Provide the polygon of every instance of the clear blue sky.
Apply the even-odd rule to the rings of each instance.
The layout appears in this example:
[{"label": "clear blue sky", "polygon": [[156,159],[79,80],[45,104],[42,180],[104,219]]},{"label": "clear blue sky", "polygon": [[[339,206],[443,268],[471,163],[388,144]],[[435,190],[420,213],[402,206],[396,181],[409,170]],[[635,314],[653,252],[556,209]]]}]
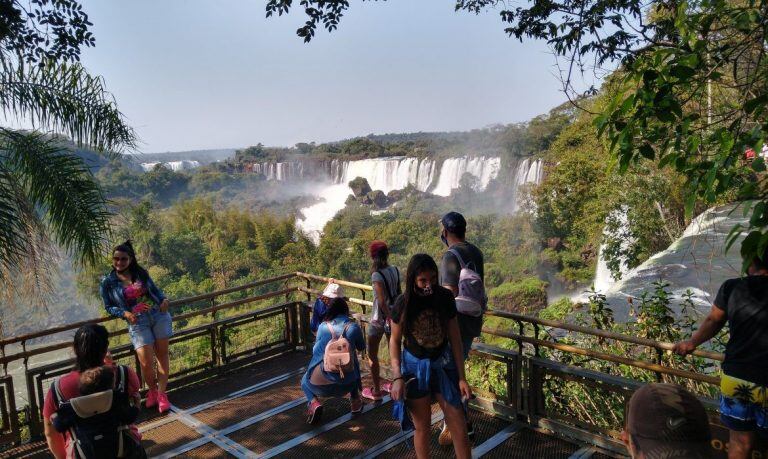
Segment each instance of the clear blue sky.
[{"label": "clear blue sky", "polygon": [[291,145],[303,141],[328,141],[373,133],[462,130],[525,120],[544,112],[565,100],[555,73],[555,59],[543,42],[521,42],[506,37],[497,10],[478,15],[454,12],[451,0],[392,0],[385,2],[354,2],[335,33],[319,31],[312,43],[304,44],[294,31],[304,20],[298,9],[288,17],[265,19],[264,0],[173,0],[151,1],[83,0],[93,26],[97,47],[83,51],[82,61],[92,73],[102,75],[130,124],[138,130],[144,152],[152,152],[267,145]]}]

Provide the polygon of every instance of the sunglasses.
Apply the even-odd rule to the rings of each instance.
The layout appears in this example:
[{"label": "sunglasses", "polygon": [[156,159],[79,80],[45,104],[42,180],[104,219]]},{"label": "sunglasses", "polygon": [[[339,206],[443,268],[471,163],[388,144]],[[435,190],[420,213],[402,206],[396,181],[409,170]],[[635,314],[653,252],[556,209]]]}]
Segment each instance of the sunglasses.
[{"label": "sunglasses", "polygon": [[121,257],[115,256],[114,258],[113,256],[113,261],[117,262],[120,261],[128,261],[131,259],[128,257]]}]

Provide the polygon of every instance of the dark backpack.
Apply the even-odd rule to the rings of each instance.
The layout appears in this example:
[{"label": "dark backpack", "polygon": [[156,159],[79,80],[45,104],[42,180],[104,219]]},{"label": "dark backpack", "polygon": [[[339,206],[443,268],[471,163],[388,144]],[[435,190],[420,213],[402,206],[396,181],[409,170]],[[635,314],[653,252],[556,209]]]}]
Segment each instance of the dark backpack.
[{"label": "dark backpack", "polygon": [[83,459],[119,458],[144,459],[147,455],[140,443],[129,433],[130,426],[138,417],[139,409],[133,405],[127,390],[127,368],[120,365],[117,372],[117,383],[114,389],[65,400],[62,395],[58,378],[54,381],[53,390],[54,403],[58,406],[56,413],[50,417],[55,429],[60,432],[69,432],[72,440],[73,457]]}]

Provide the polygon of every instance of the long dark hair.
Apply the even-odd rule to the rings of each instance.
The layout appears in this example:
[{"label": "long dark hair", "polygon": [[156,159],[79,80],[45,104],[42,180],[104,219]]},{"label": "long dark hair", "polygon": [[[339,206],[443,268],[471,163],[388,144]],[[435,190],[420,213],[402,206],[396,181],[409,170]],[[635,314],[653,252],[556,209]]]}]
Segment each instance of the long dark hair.
[{"label": "long dark hair", "polygon": [[127,269],[131,277],[132,283],[139,279],[142,283],[148,281],[149,276],[148,272],[138,264],[134,248],[130,239],[115,247],[111,253],[120,252],[126,253],[131,257],[131,261]]},{"label": "long dark hair", "polygon": [[[410,328],[408,318],[408,309],[415,295],[416,283],[416,277],[421,273],[431,271],[438,275],[438,268],[436,263],[430,255],[421,253],[412,256],[407,267],[406,280],[406,287],[403,293],[403,309],[400,315],[401,319],[400,321],[403,327],[403,334],[410,334]],[[441,322],[443,321],[443,314],[440,314]],[[445,323],[441,324],[445,327]]]},{"label": "long dark hair", "polygon": [[75,333],[73,345],[76,358],[76,370],[80,372],[103,365],[108,350],[109,340],[109,335],[107,330],[104,326],[97,324],[88,324],[80,327]]},{"label": "long dark hair", "polygon": [[329,321],[333,319],[337,316],[342,314],[348,317],[350,315],[350,311],[347,303],[344,299],[339,297],[340,298],[334,298],[323,316],[322,321]]}]

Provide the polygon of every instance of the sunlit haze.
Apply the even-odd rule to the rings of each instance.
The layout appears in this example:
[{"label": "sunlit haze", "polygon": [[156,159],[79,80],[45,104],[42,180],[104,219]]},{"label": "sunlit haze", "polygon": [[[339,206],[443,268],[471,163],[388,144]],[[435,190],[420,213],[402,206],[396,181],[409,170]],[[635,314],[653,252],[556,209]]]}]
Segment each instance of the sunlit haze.
[{"label": "sunlit haze", "polygon": [[257,144],[289,146],[302,141],[329,141],[375,133],[464,130],[495,124],[525,121],[564,101],[554,65],[555,61],[546,44],[528,41],[523,44],[505,35],[497,10],[478,15],[453,12],[453,2],[433,0],[398,0],[383,2],[354,2],[336,33],[321,32],[307,45],[294,32],[305,21],[299,8],[288,17],[265,19],[264,1],[101,1],[87,0],[83,4],[92,21],[97,47],[83,51],[82,61],[93,74],[102,75],[124,114],[141,137],[140,151],[149,152],[239,147]]}]

